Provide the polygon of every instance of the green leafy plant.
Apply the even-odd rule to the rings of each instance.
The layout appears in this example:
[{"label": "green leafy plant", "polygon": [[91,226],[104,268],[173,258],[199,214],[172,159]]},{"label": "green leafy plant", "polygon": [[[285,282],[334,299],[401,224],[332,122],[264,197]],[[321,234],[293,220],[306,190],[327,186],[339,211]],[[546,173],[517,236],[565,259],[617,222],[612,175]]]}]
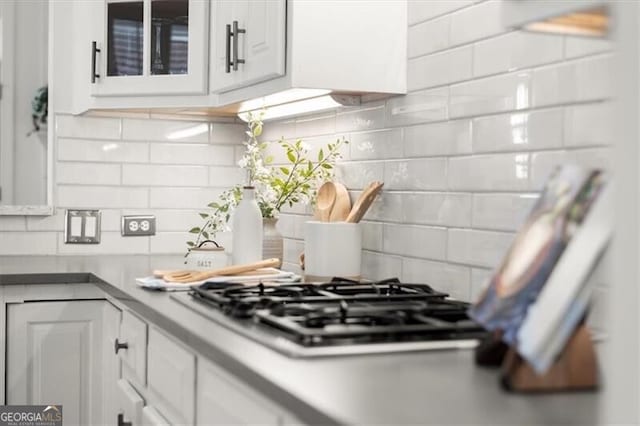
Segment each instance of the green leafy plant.
[{"label": "green leafy plant", "polygon": [[[245,152],[238,165],[247,172],[247,184],[256,187],[256,196],[263,218],[276,218],[284,206],[292,206],[298,203],[313,204],[320,184],[332,178],[336,161],[341,158],[340,150],[343,145],[349,143],[343,137],[323,146],[314,154],[315,160],[310,160],[311,147],[300,139],[288,141],[283,138],[275,142],[286,158],[286,163],[275,165],[273,155],[266,155],[270,143],[258,141],[263,129],[262,114],[249,116],[247,135],[248,140],[244,142]],[[208,204],[210,211],[199,213],[204,222],[201,226],[192,228],[189,232],[196,238],[187,242],[188,252],[205,240],[214,238],[217,233],[229,230],[229,221],[242,196],[242,185],[239,184],[223,192],[217,201]]]}]

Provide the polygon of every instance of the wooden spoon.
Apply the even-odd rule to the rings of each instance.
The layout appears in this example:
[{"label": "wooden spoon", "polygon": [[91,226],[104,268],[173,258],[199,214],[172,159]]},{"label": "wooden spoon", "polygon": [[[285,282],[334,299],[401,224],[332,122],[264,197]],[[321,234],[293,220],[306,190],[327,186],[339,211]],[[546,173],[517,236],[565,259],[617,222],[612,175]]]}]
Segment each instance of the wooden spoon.
[{"label": "wooden spoon", "polygon": [[332,222],[346,221],[347,218],[351,209],[351,203],[347,189],[342,183],[333,182],[336,189],[336,199],[333,207],[331,211],[329,221]]},{"label": "wooden spoon", "polygon": [[346,222],[356,223],[360,221],[371,205],[382,188],[383,184],[382,182],[374,181],[369,184],[367,188],[365,188],[356,202],[353,207],[347,218]]},{"label": "wooden spoon", "polygon": [[336,200],[336,188],[333,182],[325,182],[318,190],[316,206],[316,213],[319,219],[324,222],[328,222],[330,218],[331,211],[333,207]]}]

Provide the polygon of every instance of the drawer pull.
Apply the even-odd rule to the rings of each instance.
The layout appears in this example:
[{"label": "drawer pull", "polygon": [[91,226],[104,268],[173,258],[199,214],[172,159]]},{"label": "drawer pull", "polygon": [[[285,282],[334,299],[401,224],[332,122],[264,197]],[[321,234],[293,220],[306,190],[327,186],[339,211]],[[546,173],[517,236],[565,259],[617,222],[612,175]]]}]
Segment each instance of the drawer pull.
[{"label": "drawer pull", "polygon": [[102,51],[97,47],[97,43],[96,41],[92,41],[92,52],[91,71],[91,84],[95,83],[97,78],[100,78],[100,74],[96,72],[96,54]]},{"label": "drawer pull", "polygon": [[238,70],[238,64],[244,64],[246,60],[238,58],[238,52],[239,48],[238,44],[239,38],[239,34],[245,34],[247,30],[239,28],[238,21],[233,21],[233,29],[232,33],[233,37],[233,58],[232,60],[233,70],[236,71]]},{"label": "drawer pull", "polygon": [[124,419],[124,415],[123,413],[119,413],[117,417],[117,426],[132,426],[132,422],[125,422]]},{"label": "drawer pull", "polygon": [[128,349],[128,343],[124,342],[119,342],[117,338],[115,340],[115,353],[117,354],[120,349]]}]

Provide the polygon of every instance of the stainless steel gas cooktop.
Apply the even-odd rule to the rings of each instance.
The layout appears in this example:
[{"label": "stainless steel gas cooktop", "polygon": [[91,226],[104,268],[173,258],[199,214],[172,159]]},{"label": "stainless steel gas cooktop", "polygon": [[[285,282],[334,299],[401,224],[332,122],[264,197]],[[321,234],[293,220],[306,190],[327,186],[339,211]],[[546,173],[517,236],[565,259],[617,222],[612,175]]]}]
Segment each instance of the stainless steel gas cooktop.
[{"label": "stainless steel gas cooktop", "polygon": [[466,311],[469,304],[447,298],[448,294],[436,291],[426,284],[406,284],[394,279],[368,283],[361,283],[335,278],[331,283],[317,284],[294,284],[271,286],[262,284],[251,286],[234,283],[208,283],[193,287],[189,293],[173,294],[174,299],[225,326],[290,356],[322,356],[444,349],[473,348],[487,334],[480,326],[468,318]]}]

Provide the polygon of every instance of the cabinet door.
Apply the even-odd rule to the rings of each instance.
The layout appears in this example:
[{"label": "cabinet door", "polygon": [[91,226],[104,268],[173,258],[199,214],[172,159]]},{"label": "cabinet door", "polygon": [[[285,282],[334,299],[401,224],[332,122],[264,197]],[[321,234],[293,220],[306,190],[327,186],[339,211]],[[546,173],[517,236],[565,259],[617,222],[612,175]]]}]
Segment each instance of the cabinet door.
[{"label": "cabinet door", "polygon": [[198,375],[196,400],[197,410],[196,425],[253,425],[257,424],[266,425],[281,425],[286,417],[282,412],[263,397],[226,373],[209,361],[198,358]]},{"label": "cabinet door", "polygon": [[122,321],[120,326],[119,343],[121,347],[118,351],[118,356],[122,362],[122,376],[141,387],[146,384],[146,377],[147,337],[147,324],[143,321],[129,312],[125,311],[122,315]]},{"label": "cabinet door", "polygon": [[[285,71],[286,45],[285,41],[286,27],[286,0],[215,0],[213,4],[211,22],[215,22],[211,43],[211,87],[213,92],[223,92],[257,83],[283,75]],[[227,62],[233,62],[238,59],[245,62],[236,66],[226,67]],[[234,34],[233,29],[233,21],[237,21],[238,28],[245,33]],[[228,43],[227,25],[231,26],[232,40]],[[234,47],[237,43],[237,58]]]},{"label": "cabinet door", "polygon": [[142,412],[144,405],[144,401],[142,398],[126,379],[119,379],[117,385],[117,416],[111,421],[106,424],[116,424],[120,426],[127,423],[132,426],[137,426],[142,424]]},{"label": "cabinet door", "polygon": [[102,368],[103,390],[102,396],[103,414],[103,424],[112,424],[117,417],[118,413],[117,392],[117,383],[120,378],[120,361],[115,352],[115,341],[119,336],[119,330],[122,314],[120,310],[108,302],[104,302],[103,314],[102,358],[103,358]]},{"label": "cabinet door", "polygon": [[64,424],[102,424],[102,360],[101,345],[103,301],[60,301],[56,302],[36,302],[7,305],[7,403],[13,405],[34,404],[38,405],[63,404]]},{"label": "cabinet door", "polygon": [[168,426],[171,424],[154,408],[149,406],[145,406],[142,411],[142,426]]},{"label": "cabinet door", "polygon": [[101,30],[95,41],[98,52],[93,52],[88,60],[95,64],[95,76],[92,80],[92,95],[97,96],[129,96],[133,95],[206,94],[208,39],[208,0],[105,0],[99,24]]},{"label": "cabinet door", "polygon": [[195,356],[173,341],[152,327],[149,332],[148,353],[148,387],[152,396],[158,401],[155,408],[174,424],[194,424],[195,363]]}]

